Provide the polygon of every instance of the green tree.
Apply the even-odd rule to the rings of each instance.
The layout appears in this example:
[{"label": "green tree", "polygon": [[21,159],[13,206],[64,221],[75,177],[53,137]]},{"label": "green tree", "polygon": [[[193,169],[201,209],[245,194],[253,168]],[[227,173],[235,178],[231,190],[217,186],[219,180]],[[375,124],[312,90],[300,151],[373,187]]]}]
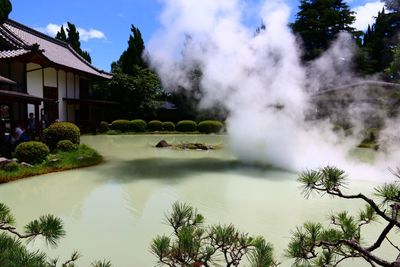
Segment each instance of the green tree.
[{"label": "green tree", "polygon": [[[15,223],[15,219],[9,207],[0,202],[0,266],[15,267],[27,266],[32,267],[55,267],[59,266],[66,267],[72,267],[76,266],[75,263],[80,257],[79,252],[73,252],[70,258],[58,266],[58,259],[49,260],[46,254],[38,251],[34,252],[30,252],[20,240],[27,240],[28,243],[40,237],[44,238],[47,244],[53,247],[57,246],[60,239],[65,236],[65,232],[63,228],[63,223],[60,218],[50,215],[40,216],[39,219],[34,220],[26,225],[23,233],[16,230]],[[110,262],[104,261],[97,261],[92,264],[92,267],[111,267]]]},{"label": "green tree", "polygon": [[342,0],[301,0],[295,22],[291,25],[294,32],[300,36],[303,42],[304,48],[304,53],[303,58],[306,60],[310,60],[317,57],[328,48],[332,41],[335,39],[339,32],[346,31],[352,34],[357,40],[361,34],[351,26],[355,20],[354,12],[350,10],[348,4]]},{"label": "green tree", "polygon": [[[299,180],[303,185],[303,192],[307,198],[313,193],[321,195],[326,195],[351,200],[360,200],[366,203],[365,209],[361,211],[356,216],[350,215],[346,210],[330,216],[331,223],[328,227],[324,227],[321,223],[308,222],[294,231],[286,253],[290,257],[295,259],[296,266],[337,266],[348,259],[357,258],[365,260],[366,264],[373,266],[400,266],[400,257],[390,260],[384,259],[376,254],[377,249],[385,242],[398,251],[398,246],[390,239],[389,234],[394,232],[398,232],[400,228],[400,187],[399,180],[391,183],[387,183],[375,188],[375,195],[378,201],[361,193],[357,194],[348,194],[344,192],[346,185],[347,177],[344,171],[334,167],[326,167],[321,169],[306,171],[300,175]],[[370,244],[366,244],[365,240],[362,238],[363,230],[366,226],[379,220],[384,223],[383,228],[376,240]],[[400,169],[393,173],[396,177],[400,179]]]},{"label": "green tree", "polygon": [[10,1],[8,0],[0,0],[0,24],[2,24],[8,17],[8,16],[12,9],[12,5]]},{"label": "green tree", "polygon": [[67,22],[67,29],[66,27],[67,34],[67,36],[65,32],[63,26],[61,28],[59,32],[58,31],[55,38],[66,42],[69,43],[72,48],[81,56],[87,61],[91,64],[91,57],[89,53],[88,52],[81,49],[81,46],[79,33],[76,27],[73,23]]},{"label": "green tree", "polygon": [[128,41],[128,49],[123,52],[118,61],[113,63],[113,68],[120,68],[124,74],[128,74],[133,76],[136,75],[137,67],[144,68],[149,67],[143,59],[143,54],[145,50],[145,47],[140,30],[132,24],[131,26],[131,34]]},{"label": "green tree", "polygon": [[393,48],[393,60],[387,69],[385,69],[385,73],[387,77],[387,79],[393,82],[400,82],[400,41],[397,46]]},{"label": "green tree", "polygon": [[238,266],[245,255],[251,264],[251,266],[258,267],[278,266],[273,255],[273,248],[271,244],[265,242],[264,238],[260,237],[252,237],[245,233],[240,232],[232,225],[212,225],[208,227],[204,225],[204,217],[195,209],[189,205],[176,202],[172,207],[172,212],[166,216],[166,221],[168,225],[172,227],[172,235],[157,236],[152,242],[151,247],[151,251],[157,258],[159,264],[173,267],[183,266],[187,267],[192,266],[224,266]]},{"label": "green tree", "polygon": [[64,26],[62,25],[59,32],[58,31],[55,38],[61,40],[65,42],[67,42],[67,38],[64,28]]},{"label": "green tree", "polygon": [[397,46],[398,38],[398,34],[400,27],[400,12],[395,12],[387,13],[383,8],[382,11],[378,12],[375,23],[369,27],[364,36],[364,40],[362,46],[359,61],[357,65],[361,73],[370,74],[381,73],[390,65],[393,60],[393,47]]}]

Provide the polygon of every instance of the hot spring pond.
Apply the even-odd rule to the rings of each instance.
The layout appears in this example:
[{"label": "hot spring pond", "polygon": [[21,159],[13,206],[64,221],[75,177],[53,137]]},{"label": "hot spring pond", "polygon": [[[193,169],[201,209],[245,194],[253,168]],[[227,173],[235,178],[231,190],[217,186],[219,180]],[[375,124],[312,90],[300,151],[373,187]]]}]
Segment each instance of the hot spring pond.
[{"label": "hot spring pond", "polygon": [[[226,136],[166,135],[139,135],[137,136],[84,136],[81,141],[95,148],[105,157],[105,163],[94,167],[40,176],[6,184],[0,186],[0,201],[10,206],[20,227],[32,219],[44,214],[53,214],[63,219],[67,235],[56,249],[46,247],[44,243],[38,240],[29,247],[33,249],[43,249],[52,257],[59,257],[62,261],[75,250],[79,250],[83,256],[78,262],[78,266],[87,266],[96,259],[110,259],[115,267],[136,266],[155,266],[156,259],[149,251],[149,244],[156,235],[171,232],[164,223],[164,215],[176,200],[189,203],[205,215],[206,223],[233,223],[241,230],[256,235],[261,235],[274,245],[276,255],[285,267],[292,263],[283,256],[291,231],[297,226],[308,220],[327,222],[331,212],[345,209],[355,212],[362,207],[362,203],[357,201],[347,201],[315,196],[307,200],[301,194],[300,184],[296,182],[297,174],[274,169],[248,166],[239,163],[227,147],[213,151],[181,151],[153,148],[161,138],[176,144],[185,141],[215,144],[226,144]],[[349,185],[350,191],[371,193],[374,184],[370,182],[351,181]],[[378,227],[370,227],[365,241],[378,236]],[[385,247],[380,250],[380,254],[394,258],[397,252]],[[365,264],[352,262],[341,266],[365,266]]]}]

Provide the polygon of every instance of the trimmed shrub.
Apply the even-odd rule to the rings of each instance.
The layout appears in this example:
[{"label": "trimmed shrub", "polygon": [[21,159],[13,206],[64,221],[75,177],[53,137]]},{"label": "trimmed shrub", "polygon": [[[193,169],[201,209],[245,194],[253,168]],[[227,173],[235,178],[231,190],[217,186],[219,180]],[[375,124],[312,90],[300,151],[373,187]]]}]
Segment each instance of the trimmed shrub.
[{"label": "trimmed shrub", "polygon": [[215,120],[205,120],[207,121],[202,121],[198,124],[198,128],[199,132],[204,133],[216,133],[220,132],[223,129],[224,125],[222,122]]},{"label": "trimmed shrub", "polygon": [[182,120],[184,121],[179,121],[176,126],[176,130],[180,132],[192,132],[196,131],[197,125],[195,121],[189,120]]},{"label": "trimmed shrub", "polygon": [[114,120],[111,125],[111,129],[117,131],[125,132],[129,131],[129,126],[130,122],[127,120]]},{"label": "trimmed shrub", "polygon": [[52,151],[56,148],[58,142],[62,140],[68,140],[75,144],[79,144],[80,142],[80,131],[78,127],[74,124],[69,122],[56,122],[52,124],[46,129],[43,132],[46,144],[47,144]]},{"label": "trimmed shrub", "polygon": [[13,172],[18,170],[19,168],[19,164],[17,162],[13,161],[10,162],[6,164],[2,167],[2,170],[9,172]]},{"label": "trimmed shrub", "polygon": [[98,132],[100,133],[104,133],[110,130],[108,123],[104,121],[101,121],[98,127]]},{"label": "trimmed shrub", "polygon": [[138,119],[137,119],[129,122],[129,131],[138,132],[144,132],[146,130],[147,124],[144,120]]},{"label": "trimmed shrub", "polygon": [[162,131],[163,129],[163,123],[161,121],[157,120],[155,120],[148,122],[147,127],[147,129],[150,131]]},{"label": "trimmed shrub", "polygon": [[38,164],[44,161],[50,152],[48,147],[44,143],[36,141],[28,141],[30,142],[25,142],[18,145],[15,150],[15,157],[21,162],[25,162],[31,164]]},{"label": "trimmed shrub", "polygon": [[57,143],[57,150],[64,152],[68,152],[71,151],[76,150],[78,146],[75,144],[74,144],[69,140],[62,140]]},{"label": "trimmed shrub", "polygon": [[175,124],[173,122],[167,121],[162,123],[163,129],[165,131],[175,131]]}]

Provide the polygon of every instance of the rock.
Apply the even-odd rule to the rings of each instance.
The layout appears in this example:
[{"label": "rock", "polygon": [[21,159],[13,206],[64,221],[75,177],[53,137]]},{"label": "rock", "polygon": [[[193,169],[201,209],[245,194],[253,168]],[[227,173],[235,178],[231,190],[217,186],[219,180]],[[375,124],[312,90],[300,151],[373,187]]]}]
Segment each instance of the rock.
[{"label": "rock", "polygon": [[0,157],[0,168],[5,165],[11,162],[12,162],[12,160],[2,157]]},{"label": "rock", "polygon": [[25,167],[33,167],[33,165],[23,162],[19,164],[22,166]]},{"label": "rock", "polygon": [[156,147],[159,148],[171,147],[172,146],[165,141],[166,140],[161,140],[161,141],[157,143]]}]

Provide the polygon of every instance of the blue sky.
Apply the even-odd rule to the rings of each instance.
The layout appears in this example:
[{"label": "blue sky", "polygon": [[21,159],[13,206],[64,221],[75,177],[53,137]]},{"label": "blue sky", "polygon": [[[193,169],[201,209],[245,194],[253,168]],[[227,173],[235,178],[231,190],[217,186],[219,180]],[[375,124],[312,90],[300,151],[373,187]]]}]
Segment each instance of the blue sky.
[{"label": "blue sky", "polygon": [[[92,57],[92,63],[99,68],[106,70],[110,70],[110,64],[114,61],[118,59],[121,54],[127,47],[127,42],[130,32],[130,25],[133,24],[141,30],[145,44],[159,27],[159,17],[163,7],[161,1],[157,0],[70,0],[44,0],[30,1],[12,0],[13,8],[10,18],[28,26],[49,33],[54,32],[56,27],[69,21],[75,24],[81,30],[81,47],[89,51]],[[359,11],[364,20],[368,19],[380,9],[381,4],[375,0],[354,0],[348,1],[351,7]],[[294,18],[297,8],[299,2],[295,0],[287,0],[287,2],[292,8],[292,19]],[[260,0],[247,0],[256,3]],[[258,23],[256,18],[252,23]]]}]

